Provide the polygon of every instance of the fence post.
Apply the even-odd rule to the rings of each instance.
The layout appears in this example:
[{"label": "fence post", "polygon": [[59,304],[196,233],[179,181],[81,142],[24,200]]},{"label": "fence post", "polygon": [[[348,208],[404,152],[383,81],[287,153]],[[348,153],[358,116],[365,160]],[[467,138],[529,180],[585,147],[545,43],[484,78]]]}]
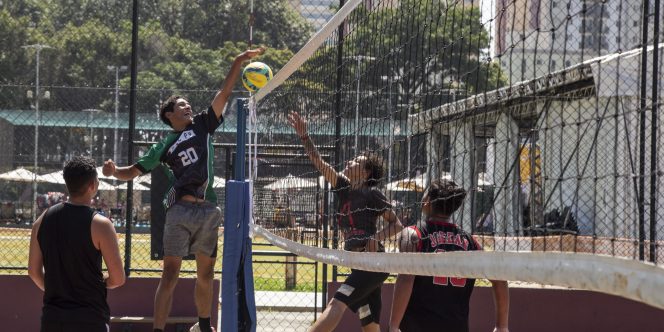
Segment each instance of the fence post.
[{"label": "fence post", "polygon": [[297,281],[297,256],[293,255],[286,255],[285,272],[285,290],[291,290],[295,289]]}]

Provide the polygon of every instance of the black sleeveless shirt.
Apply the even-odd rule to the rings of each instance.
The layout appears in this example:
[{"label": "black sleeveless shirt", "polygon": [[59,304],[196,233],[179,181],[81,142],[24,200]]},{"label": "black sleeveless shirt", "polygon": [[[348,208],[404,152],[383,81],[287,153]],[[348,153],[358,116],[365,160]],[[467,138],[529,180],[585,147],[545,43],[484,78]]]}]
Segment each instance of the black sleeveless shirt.
[{"label": "black sleeveless shirt", "polygon": [[365,247],[368,240],[374,236],[377,231],[377,223],[378,219],[385,211],[390,209],[391,205],[383,193],[374,187],[365,187],[358,189],[351,189],[351,184],[344,176],[338,175],[336,185],[333,189],[339,199],[337,215],[339,226],[344,235],[345,242],[344,247],[345,250],[357,250]]},{"label": "black sleeveless shirt", "polygon": [[91,224],[93,217],[96,213],[92,208],[68,203],[61,203],[49,208],[43,218],[37,236],[43,257],[45,290],[43,301],[42,321],[49,322],[108,322],[110,318],[110,312],[106,299],[107,291],[102,272],[102,258],[101,253],[93,244],[91,234]]},{"label": "black sleeveless shirt", "polygon": [[[403,319],[414,319],[425,320],[425,325],[433,330],[458,331],[468,331],[468,318],[470,297],[474,287],[475,279],[457,278],[442,276],[435,277],[429,276],[416,276],[414,282],[411,296]],[[441,253],[448,251],[460,251],[481,250],[481,246],[467,233],[448,221],[431,218],[425,222],[421,221],[410,227],[415,230],[419,237],[418,252]]]}]

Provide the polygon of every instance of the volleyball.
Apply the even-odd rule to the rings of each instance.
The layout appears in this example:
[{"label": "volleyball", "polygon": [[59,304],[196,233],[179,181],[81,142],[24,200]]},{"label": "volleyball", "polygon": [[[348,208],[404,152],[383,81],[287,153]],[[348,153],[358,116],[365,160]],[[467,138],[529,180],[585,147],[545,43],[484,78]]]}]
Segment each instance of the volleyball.
[{"label": "volleyball", "polygon": [[246,66],[243,70],[242,75],[242,82],[244,87],[249,91],[254,92],[263,87],[273,76],[272,70],[269,66],[264,63],[260,62],[252,62]]}]

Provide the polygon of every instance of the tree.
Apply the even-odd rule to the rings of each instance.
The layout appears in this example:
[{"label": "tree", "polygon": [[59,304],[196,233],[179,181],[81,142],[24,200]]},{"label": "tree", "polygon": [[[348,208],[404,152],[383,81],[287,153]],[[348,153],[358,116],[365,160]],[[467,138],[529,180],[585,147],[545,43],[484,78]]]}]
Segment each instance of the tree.
[{"label": "tree", "polygon": [[[371,56],[376,59],[361,65],[360,69],[368,68],[361,74],[368,89],[386,87],[386,77],[395,83],[395,92],[399,92],[400,98],[396,103],[404,102],[404,98],[414,101],[424,108],[430,108],[450,101],[449,92],[457,93],[463,96],[497,88],[505,83],[505,79],[497,64],[483,58],[482,50],[489,47],[489,34],[481,24],[479,7],[441,0],[403,0],[396,6],[387,6],[376,9],[371,14],[368,8],[359,7],[351,19],[350,27],[351,33],[345,38],[345,46],[350,54]],[[350,61],[347,65],[353,67],[352,71],[358,70],[357,65]]]}]

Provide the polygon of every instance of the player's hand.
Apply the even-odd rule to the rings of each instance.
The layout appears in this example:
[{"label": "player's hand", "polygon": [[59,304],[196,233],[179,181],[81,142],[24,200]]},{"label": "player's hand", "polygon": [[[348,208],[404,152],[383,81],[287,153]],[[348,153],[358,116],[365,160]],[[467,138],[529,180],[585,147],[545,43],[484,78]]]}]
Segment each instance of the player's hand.
[{"label": "player's hand", "polygon": [[400,329],[397,327],[389,327],[388,330],[388,332],[400,332]]},{"label": "player's hand", "polygon": [[301,138],[308,136],[307,131],[307,127],[306,120],[297,113],[298,112],[291,111],[288,116],[288,122],[290,126],[294,128],[298,136]]},{"label": "player's hand", "polygon": [[113,160],[109,159],[106,162],[105,160],[102,170],[102,172],[104,176],[114,176],[116,170],[116,166]]},{"label": "player's hand", "polygon": [[240,61],[244,61],[249,60],[257,56],[262,54],[266,51],[266,47],[261,46],[261,47],[254,49],[250,49],[245,51],[237,56],[236,60]]},{"label": "player's hand", "polygon": [[495,327],[493,331],[494,332],[509,332],[509,329],[506,327],[503,328]]}]

